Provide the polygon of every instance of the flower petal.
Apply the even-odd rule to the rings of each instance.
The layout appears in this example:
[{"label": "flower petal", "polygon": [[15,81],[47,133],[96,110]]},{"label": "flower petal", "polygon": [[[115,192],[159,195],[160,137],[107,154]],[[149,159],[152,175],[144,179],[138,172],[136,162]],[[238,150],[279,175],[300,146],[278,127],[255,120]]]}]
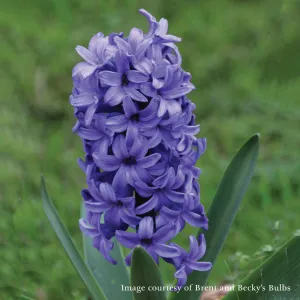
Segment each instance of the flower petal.
[{"label": "flower petal", "polygon": [[127,54],[131,54],[132,53],[130,44],[127,42],[122,38],[118,36],[117,35],[114,39],[114,41],[119,49],[125,53]]},{"label": "flower petal", "polygon": [[172,35],[170,35],[167,34],[160,37],[162,38],[164,42],[173,43],[180,42],[181,40],[182,39],[176,36]]},{"label": "flower petal", "polygon": [[133,52],[135,52],[138,46],[143,40],[143,34],[142,30],[136,28],[132,28],[130,32],[128,38],[128,42],[130,45]]},{"label": "flower petal", "polygon": [[182,215],[183,218],[186,222],[195,227],[202,228],[206,227],[206,226],[208,222],[207,218],[194,212],[189,211],[185,211]]},{"label": "flower petal", "polygon": [[128,167],[124,165],[121,165],[114,176],[112,184],[112,186],[114,189],[114,190],[118,191],[118,194],[121,194],[121,190],[125,195],[128,190],[127,176],[126,176],[128,169]]},{"label": "flower petal", "polygon": [[109,183],[105,182],[101,182],[99,186],[100,196],[105,200],[111,202],[116,202],[116,196],[114,191],[112,187]]},{"label": "flower petal", "polygon": [[[138,159],[144,157],[146,154],[148,150],[148,145],[146,139],[142,138],[139,138],[135,130],[133,132],[136,136],[129,150],[129,154],[134,157]],[[132,137],[133,139],[133,135],[132,133]]]},{"label": "flower petal", "polygon": [[141,215],[150,211],[157,205],[158,199],[157,195],[155,193],[149,200],[136,208],[136,214]]},{"label": "flower petal", "polygon": [[104,97],[104,102],[109,104],[109,105],[113,106],[117,105],[121,103],[125,95],[124,89],[120,86],[116,86],[118,87],[110,87],[106,93]]},{"label": "flower petal", "polygon": [[174,276],[179,279],[180,278],[186,278],[187,276],[185,271],[185,267],[183,265],[181,268],[177,270]]},{"label": "flower petal", "polygon": [[149,46],[152,42],[152,39],[145,39],[138,47],[135,54],[136,57],[139,61],[143,56],[144,54],[147,50]]},{"label": "flower petal", "polygon": [[201,259],[204,255],[206,251],[206,242],[204,234],[200,234],[198,239],[200,247],[199,245],[198,250],[198,251],[196,255],[194,257],[190,257],[193,259],[197,261],[197,260]]},{"label": "flower petal", "polygon": [[136,172],[128,172],[126,178],[127,176],[127,180],[130,185],[135,188],[138,193],[139,194],[143,197],[149,197],[153,194],[154,188],[149,186],[145,183],[141,181]]},{"label": "flower petal", "polygon": [[199,138],[197,141],[197,154],[196,158],[198,159],[205,151],[207,146],[207,143],[206,138]]},{"label": "flower petal", "polygon": [[89,201],[85,202],[85,208],[89,211],[95,213],[101,213],[107,211],[110,207],[111,209],[111,204],[107,202],[101,201],[103,202],[98,202]]},{"label": "flower petal", "polygon": [[139,239],[137,234],[132,232],[129,232],[118,230],[116,232],[116,238],[124,247],[128,248],[132,248],[139,244]]},{"label": "flower petal", "polygon": [[170,170],[171,168],[169,170],[159,177],[157,178],[153,181],[153,185],[160,188],[164,188],[166,185],[168,181],[171,174]]},{"label": "flower petal", "polygon": [[104,36],[104,34],[100,32],[96,34],[91,38],[91,39],[89,43],[88,48],[91,52],[96,54],[97,52],[97,45],[103,40]]},{"label": "flower petal", "polygon": [[168,100],[167,105],[167,109],[170,116],[171,117],[182,112],[182,109],[180,104],[175,100]]},{"label": "flower petal", "polygon": [[191,91],[193,89],[189,87],[178,87],[180,88],[175,88],[170,90],[162,91],[161,94],[162,97],[167,100],[172,99],[178,98],[185,95]]},{"label": "flower petal", "polygon": [[142,219],[139,225],[138,234],[139,238],[142,239],[151,239],[153,235],[153,219],[150,217],[146,217]]},{"label": "flower petal", "polygon": [[139,9],[139,12],[146,17],[149,23],[149,32],[144,36],[147,37],[147,38],[152,36],[155,32],[158,26],[158,21],[157,23],[155,18],[156,17],[154,17],[144,9]]},{"label": "flower petal", "polygon": [[96,238],[95,237],[100,235],[101,234],[98,229],[91,226],[87,224],[86,220],[82,219],[80,219],[79,222],[79,226],[81,231],[86,235],[92,238]]},{"label": "flower petal", "polygon": [[113,131],[118,133],[126,130],[128,126],[128,120],[126,116],[122,114],[118,115],[108,118],[106,122],[107,127]]},{"label": "flower petal", "polygon": [[98,131],[94,129],[85,128],[83,127],[79,127],[78,131],[77,129],[77,134],[83,139],[89,140],[91,141],[95,141],[103,137],[103,133]]},{"label": "flower petal", "polygon": [[198,253],[198,242],[196,238],[194,236],[190,235],[189,239],[190,243],[189,252],[189,258],[194,259],[194,258]]},{"label": "flower petal", "polygon": [[94,152],[92,155],[94,161],[97,166],[105,171],[113,171],[117,170],[120,166],[121,165],[120,162],[115,156],[111,155],[105,155],[101,153],[97,152]]},{"label": "flower petal", "polygon": [[77,46],[75,49],[80,56],[87,62],[93,65],[94,65],[98,63],[98,59],[94,54],[84,47],[80,46]]},{"label": "flower petal", "polygon": [[90,106],[88,105],[94,104],[97,99],[94,94],[87,94],[85,93],[78,95],[74,97],[75,96],[70,96],[70,102],[72,106],[79,107]]},{"label": "flower petal", "polygon": [[161,89],[164,85],[164,80],[156,78],[157,77],[153,77],[153,79],[152,84],[155,89]]},{"label": "flower petal", "polygon": [[180,255],[180,251],[176,248],[172,246],[166,245],[159,243],[154,243],[154,250],[159,256],[169,258],[176,257]]},{"label": "flower petal", "polygon": [[116,265],[117,263],[109,254],[113,247],[113,243],[111,241],[104,239],[102,239],[100,243],[100,250],[99,248],[100,253],[104,256],[104,258],[113,264]]},{"label": "flower petal", "polygon": [[161,117],[166,113],[168,105],[167,106],[167,101],[164,99],[160,97],[158,98],[160,98],[159,103],[159,108],[157,114],[158,117]]},{"label": "flower petal", "polygon": [[115,58],[115,62],[117,70],[119,73],[123,74],[129,70],[130,68],[130,67],[127,55],[125,53],[127,52],[119,51],[116,54]]},{"label": "flower petal", "polygon": [[149,76],[138,71],[134,70],[129,70],[127,73],[127,79],[132,82],[137,83],[142,83],[146,82],[149,78]]},{"label": "flower petal", "polygon": [[178,203],[183,203],[184,201],[184,193],[178,192],[171,190],[168,190],[164,191],[164,194],[172,201]]},{"label": "flower petal", "polygon": [[93,74],[98,67],[97,65],[92,65],[89,63],[85,62],[81,62],[77,64],[76,64],[72,71],[72,77],[75,78],[79,75],[80,76],[85,79],[86,78]]},{"label": "flower petal", "polygon": [[148,58],[144,57],[138,61],[133,63],[134,68],[139,71],[146,74],[150,75],[153,70],[153,66],[151,62]]},{"label": "flower petal", "polygon": [[135,153],[132,153],[130,149],[131,147],[132,149],[133,145],[139,143],[138,146],[140,145],[140,142],[138,128],[133,122],[129,122],[125,138],[125,142],[127,149],[128,149],[131,156],[135,156]]},{"label": "flower petal", "polygon": [[143,94],[149,97],[155,97],[157,95],[157,91],[152,85],[150,82],[145,82],[141,84],[140,89]]},{"label": "flower petal", "polygon": [[105,213],[104,218],[104,225],[107,225],[113,229],[115,229],[126,230],[128,227],[128,225],[123,222],[122,223],[120,211],[121,213],[121,209],[119,206],[115,205],[114,205]]},{"label": "flower petal", "polygon": [[[164,161],[160,163],[158,163],[152,167],[148,169],[148,172],[153,175],[157,176],[161,176],[165,172],[166,162]],[[150,149],[150,144],[149,147]]]},{"label": "flower petal", "polygon": [[148,104],[146,108],[145,108],[139,112],[140,120],[146,122],[146,124],[150,121],[154,119],[158,122],[160,121],[160,119],[156,117],[157,112],[159,105],[157,99],[152,99],[153,100]]},{"label": "flower petal", "polygon": [[123,106],[124,112],[127,118],[129,118],[134,115],[137,114],[138,111],[134,103],[130,97],[129,96],[125,96],[123,100]]},{"label": "flower petal", "polygon": [[193,270],[200,271],[208,271],[212,268],[212,264],[209,262],[200,262],[188,261],[188,259],[185,263],[186,266]]},{"label": "flower petal", "polygon": [[90,125],[92,121],[97,108],[97,101],[96,103],[88,107],[87,111],[86,111],[84,119],[86,127]]},{"label": "flower petal", "polygon": [[168,21],[164,18],[163,18],[159,21],[159,25],[155,33],[156,35],[161,36],[166,35],[168,30]]},{"label": "flower petal", "polygon": [[103,85],[114,86],[120,86],[122,82],[122,74],[116,72],[108,71],[103,71],[99,73],[98,76],[100,80]]},{"label": "flower petal", "polygon": [[134,100],[138,101],[139,102],[148,102],[148,100],[142,93],[135,89],[128,86],[124,86],[124,91],[125,89],[126,94]]},{"label": "flower petal", "polygon": [[186,284],[187,280],[187,275],[185,271],[185,267],[184,266],[181,268],[176,272],[175,271],[174,277],[178,279],[177,283],[176,285],[180,287],[184,286]]},{"label": "flower petal", "polygon": [[176,225],[172,224],[173,223],[169,223],[162,227],[154,233],[153,240],[155,240],[157,242],[164,243],[173,239],[176,235],[177,234]]},{"label": "flower petal", "polygon": [[158,162],[161,157],[161,154],[157,153],[155,153],[150,155],[149,155],[145,157],[137,159],[137,162],[140,167],[144,168],[148,168],[154,165]]},{"label": "flower petal", "polygon": [[125,208],[123,208],[120,213],[121,213],[121,219],[126,223],[131,226],[133,226],[138,225],[141,219],[142,218],[140,218],[136,216],[132,213],[128,213],[130,212]]},{"label": "flower petal", "polygon": [[112,145],[112,149],[114,154],[119,160],[123,160],[125,158],[129,157],[129,154],[125,144],[125,137],[121,134],[119,135],[117,135]]},{"label": "flower petal", "polygon": [[159,130],[157,130],[153,136],[149,139],[148,140],[148,148],[150,149],[155,147],[159,145],[162,139]]},{"label": "flower petal", "polygon": [[175,220],[180,216],[181,212],[182,211],[176,211],[166,207],[162,207],[160,211],[160,216],[168,222],[171,222]]}]

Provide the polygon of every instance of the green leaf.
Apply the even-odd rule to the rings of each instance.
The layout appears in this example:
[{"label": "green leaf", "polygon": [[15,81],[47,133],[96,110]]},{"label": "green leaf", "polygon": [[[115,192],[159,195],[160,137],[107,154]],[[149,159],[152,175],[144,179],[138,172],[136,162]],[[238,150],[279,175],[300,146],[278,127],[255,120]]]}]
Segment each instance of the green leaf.
[{"label": "green leaf", "polygon": [[32,298],[25,295],[21,295],[20,298],[22,300],[36,300]]},{"label": "green leaf", "polygon": [[[239,284],[235,286],[233,291],[226,295],[222,300],[253,300],[276,299],[298,299],[300,294],[300,237],[298,236],[293,238],[284,245],[260,266],[255,270]],[[248,287],[260,287],[259,292],[251,291],[243,291],[240,289]]]},{"label": "green leaf", "polygon": [[69,258],[75,267],[78,273],[81,277],[91,294],[95,300],[106,300],[106,298],[92,273],[87,266],[79,253],[70,236],[67,230],[62,223],[56,210],[49,196],[48,195],[44,179],[45,178],[41,177],[41,193],[44,209],[47,216],[51,225],[64,248]]},{"label": "green leaf", "polygon": [[[112,257],[117,261],[117,265],[114,265],[109,262],[93,247],[91,238],[90,238],[83,234],[83,238],[84,254],[86,262],[92,271],[98,283],[101,287],[104,293],[108,299],[117,299],[132,300],[133,298],[132,292],[126,292],[122,291],[122,285],[126,286],[130,286],[129,274],[124,261],[124,257],[119,245],[117,241],[113,239],[114,243],[114,247],[111,253]],[[84,218],[85,216],[85,212],[84,205],[81,205],[81,217]]]},{"label": "green leaf", "polygon": [[[204,232],[207,245],[207,250],[205,255],[202,260],[210,262],[214,265],[215,262],[222,248],[234,219],[243,197],[246,191],[254,171],[255,164],[257,159],[259,147],[259,135],[257,134],[253,136],[246,142],[235,156],[227,169],[220,183],[207,215],[209,220],[209,228],[207,232]],[[187,285],[193,284],[194,287],[192,291],[186,292],[183,290],[177,294],[173,293],[169,295],[172,300],[184,299],[185,300],[192,300],[199,299],[202,292],[196,290],[195,286],[205,286],[210,272],[195,272],[195,271],[189,275]],[[202,232],[200,229],[199,234]]]},{"label": "green leaf", "polygon": [[163,288],[163,283],[159,269],[156,263],[150,255],[140,246],[136,246],[133,251],[132,259],[131,274],[131,285],[133,289],[137,287],[144,287],[144,291],[139,293],[134,290],[134,300],[166,300],[166,295],[164,291],[149,291],[147,287],[159,287]]}]

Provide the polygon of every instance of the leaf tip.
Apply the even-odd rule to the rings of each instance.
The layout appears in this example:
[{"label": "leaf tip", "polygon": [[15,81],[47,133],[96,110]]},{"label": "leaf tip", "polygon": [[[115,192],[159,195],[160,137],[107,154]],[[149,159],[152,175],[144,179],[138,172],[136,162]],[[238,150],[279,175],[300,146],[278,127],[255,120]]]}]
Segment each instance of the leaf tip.
[{"label": "leaf tip", "polygon": [[142,253],[144,250],[142,246],[139,245],[135,246],[135,247],[133,251],[133,255],[136,254]]},{"label": "leaf tip", "polygon": [[260,137],[260,133],[256,133],[249,139],[254,141],[256,142],[259,141]]},{"label": "leaf tip", "polygon": [[260,133],[257,133],[252,136],[251,137],[246,143],[245,145],[244,143],[244,146],[248,145],[252,145],[252,147],[254,147],[258,149],[260,140]]}]

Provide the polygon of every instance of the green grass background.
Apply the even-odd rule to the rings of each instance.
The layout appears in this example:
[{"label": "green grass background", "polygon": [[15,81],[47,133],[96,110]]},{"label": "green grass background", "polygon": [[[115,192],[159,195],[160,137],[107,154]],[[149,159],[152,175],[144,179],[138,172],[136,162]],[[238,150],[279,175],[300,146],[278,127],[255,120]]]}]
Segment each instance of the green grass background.
[{"label": "green grass background", "polygon": [[[0,299],[18,299],[19,289],[28,291],[38,299],[84,299],[86,290],[58,242],[47,220],[42,208],[39,189],[40,172],[45,175],[49,191],[62,218],[77,244],[81,247],[81,238],[78,226],[80,202],[80,191],[84,184],[84,175],[76,164],[77,157],[82,157],[83,151],[79,138],[70,132],[75,121],[68,97],[72,88],[71,71],[74,64],[81,61],[74,49],[77,44],[86,46],[93,33],[101,31],[106,34],[123,31],[127,35],[131,27],[147,28],[146,20],[138,13],[138,8],[145,8],[158,18],[164,17],[169,20],[169,32],[183,38],[179,47],[183,57],[183,68],[193,74],[192,81],[198,89],[189,96],[197,104],[197,120],[201,125],[201,135],[209,140],[206,153],[198,162],[203,171],[201,179],[201,198],[207,209],[217,185],[228,163],[243,142],[254,133],[261,132],[261,150],[255,174],[226,243],[210,278],[210,283],[219,283],[229,272],[224,261],[238,250],[250,256],[262,245],[271,243],[273,238],[271,227],[276,220],[282,221],[281,233],[286,240],[300,227],[299,208],[300,187],[299,183],[300,113],[300,0],[265,0],[261,1],[223,0],[218,1],[176,0],[165,1],[161,0],[42,0],[1,0],[0,26],[1,30],[0,67],[0,123],[1,131],[0,148],[1,152],[0,265]],[[173,271],[163,267],[166,280],[171,280]],[[181,242],[187,246],[187,236],[192,230],[188,230],[181,236]]]}]

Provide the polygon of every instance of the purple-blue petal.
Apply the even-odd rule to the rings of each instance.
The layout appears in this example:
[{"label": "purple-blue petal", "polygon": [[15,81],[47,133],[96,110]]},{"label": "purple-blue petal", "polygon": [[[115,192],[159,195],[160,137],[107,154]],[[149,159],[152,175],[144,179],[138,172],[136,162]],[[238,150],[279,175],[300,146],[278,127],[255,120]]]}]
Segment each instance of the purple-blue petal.
[{"label": "purple-blue petal", "polygon": [[154,233],[153,239],[157,242],[164,243],[171,240],[172,239],[176,236],[176,225],[172,224],[173,223],[168,223],[168,224],[162,227]]},{"label": "purple-blue petal", "polygon": [[157,153],[156,153],[149,155],[142,158],[137,159],[137,163],[140,167],[144,168],[148,168],[156,164],[161,157],[161,154]]},{"label": "purple-blue petal", "polygon": [[212,268],[212,264],[209,262],[196,262],[187,260],[185,263],[185,265],[189,268],[193,270],[200,271],[208,271]]},{"label": "purple-blue petal", "polygon": [[137,234],[132,232],[129,232],[118,230],[116,232],[116,238],[120,244],[121,243],[124,247],[132,249],[134,247],[139,244],[139,239]]},{"label": "purple-blue petal", "polygon": [[92,156],[95,163],[99,168],[104,170],[105,171],[113,171],[117,170],[120,166],[120,162],[115,156],[111,155],[104,155],[98,152],[94,152]]},{"label": "purple-blue petal", "polygon": [[114,87],[110,87],[106,93],[104,97],[104,102],[107,103],[112,106],[115,106],[121,103],[126,94],[125,93],[124,89],[120,86],[116,86]]},{"label": "purple-blue petal", "polygon": [[75,48],[78,54],[87,62],[93,65],[98,63],[98,59],[97,58],[94,54],[84,47],[80,46],[78,46]]},{"label": "purple-blue petal", "polygon": [[158,202],[158,198],[156,194],[154,194],[150,199],[141,205],[136,208],[136,213],[139,215],[141,215],[150,211],[156,206]]},{"label": "purple-blue petal", "polygon": [[178,98],[185,95],[191,91],[192,89],[189,87],[178,87],[173,89],[164,91],[161,92],[162,97],[167,100],[169,99],[173,99]]},{"label": "purple-blue petal", "polygon": [[155,241],[154,246],[154,250],[158,255],[162,257],[171,258],[176,257],[180,255],[180,251],[176,248],[171,246],[160,243],[156,243]]},{"label": "purple-blue petal", "polygon": [[124,86],[124,90],[126,94],[134,100],[138,101],[139,102],[148,102],[148,100],[142,93],[135,89],[127,86]]},{"label": "purple-blue petal", "polygon": [[154,231],[153,224],[153,219],[150,217],[146,217],[142,219],[139,225],[138,234],[139,238],[142,239],[151,239],[153,235],[153,229]]},{"label": "purple-blue petal", "polygon": [[98,76],[100,80],[103,85],[114,86],[120,86],[122,82],[122,74],[116,72],[108,71],[103,71],[99,73]]},{"label": "purple-blue petal", "polygon": [[146,82],[149,78],[149,76],[138,71],[134,70],[130,70],[126,73],[127,75],[127,79],[132,82],[137,83],[142,83]]},{"label": "purple-blue petal", "polygon": [[126,116],[122,114],[118,115],[108,118],[106,122],[107,127],[111,130],[118,133],[126,130],[128,126],[128,120]]}]

